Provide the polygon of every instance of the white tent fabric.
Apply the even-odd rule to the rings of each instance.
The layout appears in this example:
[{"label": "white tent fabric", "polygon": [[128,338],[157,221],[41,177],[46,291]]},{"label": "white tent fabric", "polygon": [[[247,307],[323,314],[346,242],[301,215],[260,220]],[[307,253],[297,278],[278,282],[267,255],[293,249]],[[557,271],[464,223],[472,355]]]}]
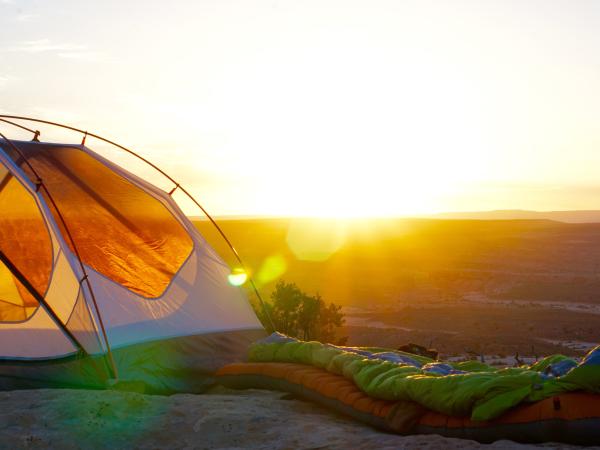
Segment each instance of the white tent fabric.
[{"label": "white tent fabric", "polygon": [[[3,171],[13,177],[34,201],[47,229],[52,249],[51,275],[45,291],[39,293],[60,323],[41,305],[23,320],[0,320],[0,361],[60,359],[81,353],[80,345],[88,357],[103,357],[108,351],[107,341],[112,351],[165,342],[177,339],[177,348],[189,353],[177,361],[190,365],[191,352],[196,352],[197,361],[215,361],[227,355],[215,355],[215,351],[241,353],[239,348],[228,348],[248,344],[252,336],[262,335],[264,331],[242,289],[228,284],[229,268],[208,244],[167,193],[95,153],[85,146],[16,141],[7,142],[0,139],[0,183]],[[28,237],[13,228],[0,234],[0,250],[26,246]],[[132,367],[132,362],[122,352],[116,360],[125,367]],[[19,294],[24,298],[24,288],[15,280],[11,296]],[[5,217],[20,209],[6,202],[10,210],[0,212]],[[191,339],[182,344],[186,337],[205,344],[190,346]],[[216,335],[229,344],[220,347]],[[32,311],[33,307],[26,307],[24,299],[23,311]],[[3,292],[0,282],[0,310]],[[28,267],[37,267],[29,260]],[[104,338],[101,321],[107,334]],[[31,247],[32,255],[39,249]],[[0,189],[0,209],[3,194]],[[0,364],[0,378],[4,372]]]},{"label": "white tent fabric", "polygon": [[[43,307],[39,307],[27,321],[11,322],[0,322],[0,358],[5,359],[52,358],[74,353],[77,349]],[[73,271],[60,248],[59,240],[56,229],[51,221],[47,221],[48,233],[52,241],[54,268],[51,280],[46,297],[48,301],[53,303],[55,309],[63,318],[67,318],[76,301],[78,289],[78,281],[76,291],[68,289],[69,283],[64,281],[74,279]],[[41,199],[36,195],[35,187],[0,148],[0,169],[9,173],[17,180],[35,201],[40,209],[40,215],[50,214]],[[3,247],[4,242],[0,242],[0,251]],[[3,210],[0,214],[6,214]]]},{"label": "white tent fabric", "polygon": [[[103,163],[112,170],[153,195],[157,199],[180,221],[193,241],[194,249],[162,296],[149,301],[143,297],[123,288],[92,269],[89,272],[99,306],[105,320],[110,342],[115,347],[157,339],[194,334],[200,330],[204,332],[220,332],[224,331],[262,328],[244,293],[240,288],[232,286],[228,283],[228,276],[231,272],[229,267],[206,242],[168,194],[84,147],[79,148]],[[120,298],[119,302],[112,301],[115,298]]]}]

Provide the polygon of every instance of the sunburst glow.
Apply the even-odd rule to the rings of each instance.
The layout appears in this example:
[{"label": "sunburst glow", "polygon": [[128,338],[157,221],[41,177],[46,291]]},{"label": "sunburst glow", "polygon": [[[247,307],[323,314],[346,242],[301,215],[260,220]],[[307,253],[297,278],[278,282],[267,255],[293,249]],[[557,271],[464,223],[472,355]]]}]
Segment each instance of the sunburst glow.
[{"label": "sunburst glow", "polygon": [[[62,0],[27,5],[28,27],[16,20],[24,14],[14,2],[0,2],[0,60],[11,59],[0,71],[2,110],[66,121],[122,141],[157,163],[204,201],[208,209],[217,214],[272,215],[335,217],[414,215],[448,210],[515,209],[589,209],[597,207],[597,169],[600,163],[598,121],[600,113],[600,35],[597,31],[598,10],[591,2],[418,2],[331,0],[317,2],[267,1],[181,2],[176,9],[166,2],[128,2],[142,26],[130,28],[131,15],[120,13],[120,2],[110,0],[95,8],[94,21],[111,24],[110,33],[103,27],[88,27],[89,12],[85,3]],[[52,26],[66,9],[72,19],[68,31]],[[198,213],[189,203],[185,212]]]}]

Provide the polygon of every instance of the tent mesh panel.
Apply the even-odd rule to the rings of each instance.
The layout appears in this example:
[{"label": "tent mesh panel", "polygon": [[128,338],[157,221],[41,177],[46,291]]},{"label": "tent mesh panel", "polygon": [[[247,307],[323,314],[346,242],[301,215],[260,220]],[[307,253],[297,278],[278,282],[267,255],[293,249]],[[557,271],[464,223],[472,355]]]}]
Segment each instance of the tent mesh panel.
[{"label": "tent mesh panel", "polygon": [[66,324],[66,328],[70,331],[77,340],[86,351],[91,354],[101,353],[103,349],[99,340],[98,333],[82,291],[80,290],[76,303],[70,316]]},{"label": "tent mesh panel", "polygon": [[[40,294],[44,295],[48,288],[52,269],[52,244],[46,225],[37,205],[31,194],[10,173],[4,165],[0,162],[0,249]],[[27,320],[38,307],[38,303],[22,284],[16,280],[8,268],[0,262],[0,322],[17,322]]]},{"label": "tent mesh panel", "polygon": [[[139,295],[150,298],[159,297],[167,288],[173,277],[192,251],[193,242],[183,227],[161,202],[109,168],[89,154],[77,147],[24,143],[15,143],[40,176],[56,203],[72,235],[83,262],[101,274]],[[35,183],[36,177],[13,150],[4,148]],[[63,227],[56,211],[52,211],[57,223]],[[66,231],[62,231],[66,239]]]}]

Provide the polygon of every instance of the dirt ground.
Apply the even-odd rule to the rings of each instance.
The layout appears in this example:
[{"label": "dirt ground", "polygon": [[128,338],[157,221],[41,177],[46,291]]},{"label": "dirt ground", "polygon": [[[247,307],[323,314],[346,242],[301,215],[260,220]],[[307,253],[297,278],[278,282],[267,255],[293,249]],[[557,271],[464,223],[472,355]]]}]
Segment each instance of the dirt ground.
[{"label": "dirt ground", "polygon": [[425,302],[393,309],[383,307],[369,309],[351,308],[346,314],[347,327],[339,333],[349,336],[348,344],[367,346],[373,345],[396,348],[405,343],[412,342],[435,348],[446,358],[458,355],[477,357],[488,355],[490,359],[502,359],[515,356],[533,358],[556,354],[563,354],[571,356],[581,356],[600,343],[600,315],[526,303],[506,304],[454,301],[433,304]]},{"label": "dirt ground", "polygon": [[404,449],[440,450],[465,449],[531,449],[536,448],[569,449],[578,447],[549,443],[542,446],[524,445],[508,441],[499,441],[487,446],[471,441],[444,438],[434,435],[409,436],[405,437],[383,433],[304,401],[283,399],[283,393],[256,390],[242,391],[231,391],[220,388],[208,395],[179,394],[168,397],[111,391],[55,390],[39,390],[0,392],[0,448],[5,449],[141,449],[169,448],[174,449]]}]

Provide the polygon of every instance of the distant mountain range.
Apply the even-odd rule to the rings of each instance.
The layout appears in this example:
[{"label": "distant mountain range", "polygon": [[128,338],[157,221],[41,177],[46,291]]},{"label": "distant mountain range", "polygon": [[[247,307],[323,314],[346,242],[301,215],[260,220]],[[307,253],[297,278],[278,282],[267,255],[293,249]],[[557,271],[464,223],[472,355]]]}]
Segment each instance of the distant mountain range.
[{"label": "distant mountain range", "polygon": [[[512,210],[493,210],[491,211],[451,212],[420,216],[418,218],[431,219],[490,220],[549,220],[567,223],[600,223],[600,210],[582,210],[548,211]],[[273,220],[290,219],[290,217],[266,216],[240,215],[224,215],[214,217],[218,221],[231,220],[241,221],[248,220]],[[202,216],[189,216],[192,221],[207,220],[207,218]],[[417,218],[413,216],[395,217],[398,219],[408,219]]]},{"label": "distant mountain range", "polygon": [[540,211],[518,210],[494,210],[492,211],[458,212],[442,213],[430,216],[432,218],[448,219],[479,220],[550,220],[568,223],[600,223],[600,210],[582,210],[560,211]]}]

